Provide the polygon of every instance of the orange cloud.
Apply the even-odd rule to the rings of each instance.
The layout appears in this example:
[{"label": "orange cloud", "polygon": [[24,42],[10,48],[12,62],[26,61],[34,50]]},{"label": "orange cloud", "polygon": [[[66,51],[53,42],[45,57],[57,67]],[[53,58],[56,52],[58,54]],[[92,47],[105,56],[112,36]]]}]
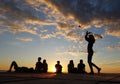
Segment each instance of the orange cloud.
[{"label": "orange cloud", "polygon": [[120,37],[120,27],[117,27],[113,28],[107,28],[106,31],[107,34],[110,35],[118,37]]},{"label": "orange cloud", "polygon": [[34,40],[32,38],[24,37],[18,37],[15,39],[28,42]]}]

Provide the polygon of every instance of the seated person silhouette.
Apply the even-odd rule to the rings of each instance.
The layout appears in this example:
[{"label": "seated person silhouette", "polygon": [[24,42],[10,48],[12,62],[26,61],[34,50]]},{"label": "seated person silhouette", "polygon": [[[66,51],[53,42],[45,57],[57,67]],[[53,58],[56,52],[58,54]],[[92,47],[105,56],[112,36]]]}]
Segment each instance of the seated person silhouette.
[{"label": "seated person silhouette", "polygon": [[43,67],[42,72],[45,73],[47,72],[48,68],[48,63],[47,65],[45,58],[43,61]]},{"label": "seated person silhouette", "polygon": [[43,64],[41,62],[41,57],[38,57],[38,62],[36,62],[35,71],[36,72],[41,73],[42,71]]},{"label": "seated person silhouette", "polygon": [[74,71],[74,65],[73,60],[70,60],[68,66],[68,73],[73,73]]},{"label": "seated person silhouette", "polygon": [[83,60],[80,60],[80,62],[77,67],[78,67],[78,73],[85,73],[85,63],[84,65]]},{"label": "seated person silhouette", "polygon": [[34,72],[34,69],[32,68],[23,67],[19,67],[15,61],[13,61],[10,66],[10,70],[9,68],[8,72],[12,72],[11,71],[14,66],[15,72],[25,73],[28,72]]},{"label": "seated person silhouette", "polygon": [[57,61],[57,64],[55,65],[56,71],[56,73],[62,73],[62,66],[60,65],[60,61]]}]

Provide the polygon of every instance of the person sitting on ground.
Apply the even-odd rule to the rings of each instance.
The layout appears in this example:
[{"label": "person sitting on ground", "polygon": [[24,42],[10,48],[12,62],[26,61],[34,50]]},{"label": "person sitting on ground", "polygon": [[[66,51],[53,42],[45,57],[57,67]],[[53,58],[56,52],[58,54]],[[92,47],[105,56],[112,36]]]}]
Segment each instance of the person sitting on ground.
[{"label": "person sitting on ground", "polygon": [[85,64],[84,64],[82,59],[81,58],[80,62],[77,67],[78,67],[78,73],[85,73]]},{"label": "person sitting on ground", "polygon": [[43,61],[43,70],[42,68],[43,71],[41,72],[46,73],[48,69],[48,63],[47,65],[45,58]]},{"label": "person sitting on ground", "polygon": [[56,73],[62,73],[62,66],[60,65],[60,61],[57,61],[57,64],[55,65],[56,71]]},{"label": "person sitting on ground", "polygon": [[41,73],[42,71],[43,64],[41,62],[41,57],[38,57],[38,62],[36,62],[35,71],[36,72],[37,72]]},{"label": "person sitting on ground", "polygon": [[15,72],[25,73],[28,72],[34,72],[34,69],[32,68],[23,67],[19,67],[17,63],[16,63],[14,60],[11,64],[9,69],[8,72],[11,72],[12,68],[14,67]]},{"label": "person sitting on ground", "polygon": [[74,68],[74,65],[73,60],[70,60],[68,66],[68,73],[73,73],[74,71],[73,72]]}]

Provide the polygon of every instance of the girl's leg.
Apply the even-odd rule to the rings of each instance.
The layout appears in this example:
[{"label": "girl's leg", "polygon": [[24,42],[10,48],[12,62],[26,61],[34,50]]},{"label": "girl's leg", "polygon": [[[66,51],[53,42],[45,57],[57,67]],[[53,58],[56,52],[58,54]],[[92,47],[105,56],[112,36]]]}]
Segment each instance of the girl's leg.
[{"label": "girl's leg", "polygon": [[16,62],[14,61],[13,61],[10,66],[9,72],[10,70],[10,73],[13,66],[15,70],[18,69],[18,66]]},{"label": "girl's leg", "polygon": [[88,62],[90,69],[91,72],[89,73],[95,73],[93,72],[92,61],[92,54],[88,53]]},{"label": "girl's leg", "polygon": [[101,69],[102,68],[100,68],[96,65],[93,63],[92,62],[92,66],[94,66],[98,71],[99,74]]}]

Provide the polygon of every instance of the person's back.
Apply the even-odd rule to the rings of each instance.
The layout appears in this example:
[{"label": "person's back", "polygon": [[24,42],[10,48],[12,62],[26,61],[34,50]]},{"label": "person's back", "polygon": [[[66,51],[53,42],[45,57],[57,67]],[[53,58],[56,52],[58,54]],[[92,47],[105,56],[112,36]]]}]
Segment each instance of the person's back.
[{"label": "person's back", "polygon": [[37,62],[36,65],[36,69],[35,67],[36,72],[41,72],[42,68],[42,63],[41,62]]},{"label": "person's back", "polygon": [[46,60],[43,60],[43,72],[46,73],[48,69],[48,63],[47,65]]},{"label": "person's back", "polygon": [[78,73],[85,73],[85,64],[83,64],[83,60],[80,60],[80,63],[78,65]]},{"label": "person's back", "polygon": [[57,64],[55,65],[56,71],[56,73],[62,73],[62,66],[60,65],[60,61],[57,61]]},{"label": "person's back", "polygon": [[36,64],[35,71],[37,72],[41,72],[42,70],[42,63],[40,62],[41,60],[41,56],[40,58],[39,56],[38,61]]},{"label": "person's back", "polygon": [[70,60],[70,63],[68,65],[68,73],[73,73],[74,71],[73,72],[74,68],[74,65],[73,60]]}]

